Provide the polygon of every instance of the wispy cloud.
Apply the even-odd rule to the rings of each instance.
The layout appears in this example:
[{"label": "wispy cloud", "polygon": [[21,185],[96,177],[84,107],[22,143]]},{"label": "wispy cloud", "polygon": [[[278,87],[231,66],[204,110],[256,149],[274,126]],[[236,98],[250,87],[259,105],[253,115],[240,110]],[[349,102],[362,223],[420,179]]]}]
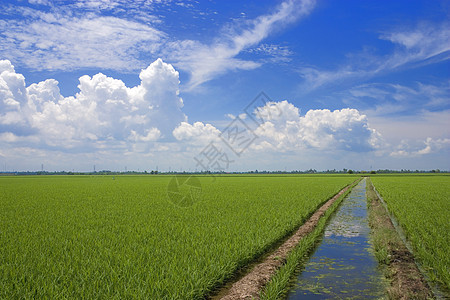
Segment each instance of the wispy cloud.
[{"label": "wispy cloud", "polygon": [[[388,32],[381,35],[380,38],[391,42],[398,46],[397,51],[383,64],[378,68],[380,69],[395,68],[407,64],[421,62],[435,57],[437,61],[446,60],[450,58],[450,23],[438,24],[440,25],[422,24],[413,30],[402,31],[400,30]],[[435,62],[434,60],[429,63]]]},{"label": "wispy cloud", "polygon": [[256,47],[248,49],[246,52],[254,54],[261,55],[268,57],[271,62],[287,62],[291,61],[291,57],[293,53],[287,46],[283,46],[274,44],[268,44],[264,43],[262,44],[261,44]]},{"label": "wispy cloud", "polygon": [[368,110],[372,116],[383,116],[396,115],[401,112],[404,115],[412,115],[427,110],[446,109],[450,108],[450,104],[448,100],[450,96],[450,82],[447,80],[443,82],[432,84],[426,84],[418,82],[414,83],[410,86],[387,83],[372,83],[360,85],[351,88],[345,92],[344,101],[347,105],[357,105],[365,107],[369,107]]},{"label": "wispy cloud", "polygon": [[[306,15],[314,8],[315,0],[286,0],[274,9],[273,13],[263,15],[251,20],[239,19],[223,26],[217,37],[210,42],[195,40],[181,40],[159,29],[161,22],[155,11],[155,6],[175,4],[191,8],[192,4],[176,1],[148,1],[102,0],[84,0],[60,6],[51,2],[34,0],[31,7],[19,6],[3,6],[3,14],[9,16],[0,22],[0,55],[18,64],[37,70],[66,70],[84,68],[111,69],[121,71],[133,71],[145,67],[150,59],[161,57],[171,62],[178,68],[188,72],[191,76],[188,86],[192,88],[212,79],[216,76],[233,70],[247,70],[258,68],[264,61],[242,59],[237,56],[245,50],[260,45],[253,50],[271,56],[273,60],[285,60],[290,53],[287,48],[276,45],[259,44],[274,31],[295,21],[302,16]],[[41,10],[42,5],[49,5],[49,10]]]},{"label": "wispy cloud", "polygon": [[304,78],[305,82],[302,88],[314,89],[327,84],[334,84],[348,80],[355,79],[371,78],[377,75],[402,69],[415,67],[447,60],[450,58],[450,26],[448,23],[435,25],[437,24],[420,24],[414,30],[395,30],[381,34],[378,38],[391,42],[395,48],[392,53],[384,56],[378,56],[366,52],[349,55],[350,59],[347,63],[335,70],[320,70],[314,67],[304,67],[299,69],[300,76]]},{"label": "wispy cloud", "polygon": [[289,0],[282,3],[275,9],[274,13],[260,16],[255,19],[242,21],[242,23],[236,23],[224,28],[222,34],[214,40],[211,44],[207,44],[197,41],[188,40],[172,42],[165,54],[180,68],[187,71],[191,74],[190,87],[195,87],[209,80],[218,75],[228,71],[253,69],[258,67],[262,64],[256,61],[244,60],[237,57],[242,51],[258,44],[267,37],[275,30],[288,24],[293,22],[302,16],[309,14],[315,5],[315,0]]},{"label": "wispy cloud", "polygon": [[139,59],[140,52],[155,52],[166,35],[149,25],[110,16],[87,15],[83,16],[68,16],[58,13],[46,13],[34,11],[27,11],[31,14],[28,21],[20,20],[0,20],[0,54],[30,68],[38,70],[64,70],[82,68],[92,68],[113,69],[125,71],[133,70],[146,66]]}]

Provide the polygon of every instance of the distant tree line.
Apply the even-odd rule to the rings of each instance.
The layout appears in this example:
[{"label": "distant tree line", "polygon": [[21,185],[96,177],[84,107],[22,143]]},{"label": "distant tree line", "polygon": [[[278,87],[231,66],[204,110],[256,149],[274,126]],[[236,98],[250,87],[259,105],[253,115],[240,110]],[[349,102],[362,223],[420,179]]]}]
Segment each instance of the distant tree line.
[{"label": "distant tree line", "polygon": [[283,171],[279,170],[275,171],[259,170],[254,170],[243,172],[228,172],[220,171],[216,172],[206,171],[191,172],[187,171],[179,171],[163,172],[156,170],[146,171],[114,171],[106,170],[90,172],[59,171],[49,172],[51,171],[32,171],[10,172],[1,172],[0,175],[159,175],[195,174],[199,175],[218,174],[377,174],[400,173],[439,173],[443,172],[446,173],[450,171],[442,171],[438,169],[428,170],[415,170],[403,169],[399,170],[383,169],[368,171],[347,169],[345,168],[341,170],[332,169],[332,170],[317,171],[316,169],[303,170]]}]

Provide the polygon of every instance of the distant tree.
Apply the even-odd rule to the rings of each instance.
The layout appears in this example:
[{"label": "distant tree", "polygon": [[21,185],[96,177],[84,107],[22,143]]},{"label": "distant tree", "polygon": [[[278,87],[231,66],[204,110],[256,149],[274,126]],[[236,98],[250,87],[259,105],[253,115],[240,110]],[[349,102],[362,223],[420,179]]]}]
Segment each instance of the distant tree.
[{"label": "distant tree", "polygon": [[350,171],[349,169],[347,173],[349,174],[353,174],[354,173],[353,170],[350,169]]},{"label": "distant tree", "polygon": [[373,170],[369,173],[372,174],[376,174],[376,171]]}]

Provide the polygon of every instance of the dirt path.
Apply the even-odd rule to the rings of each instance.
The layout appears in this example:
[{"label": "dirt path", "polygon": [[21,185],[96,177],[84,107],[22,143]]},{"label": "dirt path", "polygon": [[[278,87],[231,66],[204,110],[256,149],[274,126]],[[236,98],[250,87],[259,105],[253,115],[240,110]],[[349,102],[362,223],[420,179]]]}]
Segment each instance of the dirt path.
[{"label": "dirt path", "polygon": [[259,293],[285,261],[288,255],[297,245],[302,238],[313,231],[320,219],[331,205],[353,185],[351,184],[343,189],[337,194],[318,209],[296,232],[277,249],[263,261],[255,266],[249,273],[233,284],[221,299],[227,300],[238,299],[259,299]]}]

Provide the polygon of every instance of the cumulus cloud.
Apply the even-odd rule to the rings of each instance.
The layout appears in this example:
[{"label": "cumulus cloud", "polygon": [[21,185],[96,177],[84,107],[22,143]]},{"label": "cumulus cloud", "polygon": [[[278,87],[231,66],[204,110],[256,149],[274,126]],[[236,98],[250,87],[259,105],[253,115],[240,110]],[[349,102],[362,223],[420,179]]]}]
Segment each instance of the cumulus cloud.
[{"label": "cumulus cloud", "polygon": [[25,85],[25,80],[23,75],[15,73],[14,67],[12,65],[9,61],[1,60],[0,63],[0,130],[5,130],[9,128],[13,129],[18,132],[25,130],[29,125],[27,121],[22,115],[27,114],[27,93]]},{"label": "cumulus cloud", "polygon": [[182,122],[178,127],[174,129],[173,134],[175,138],[179,141],[187,142],[192,145],[203,146],[211,142],[217,142],[219,138],[220,132],[217,128],[210,124],[205,124],[201,122],[195,122],[194,124],[190,124],[186,122]]},{"label": "cumulus cloud", "polygon": [[[30,153],[41,153],[50,149],[59,153],[96,153],[107,156],[114,150],[114,157],[119,161],[119,154],[129,157],[139,153],[144,156],[153,155],[159,151],[170,154],[169,161],[176,160],[182,163],[198,154],[199,149],[213,142],[221,149],[226,150],[220,129],[211,124],[200,122],[189,123],[186,116],[182,111],[183,101],[179,94],[179,74],[172,66],[158,59],[140,72],[141,83],[134,87],[127,87],[123,82],[100,73],[93,76],[83,76],[79,78],[79,92],[69,97],[61,96],[57,80],[51,79],[26,86],[24,77],[16,72],[9,61],[0,61],[0,141],[3,156],[10,155],[18,149],[26,149]],[[411,157],[432,154],[450,147],[450,138],[429,138],[422,144],[405,142],[393,150],[384,141],[378,131],[371,127],[367,117],[356,109],[347,108],[333,111],[326,109],[311,109],[303,115],[298,107],[288,101],[266,102],[253,110],[255,118],[260,121],[255,124],[253,118],[245,119],[243,114],[238,116],[241,121],[248,124],[247,128],[257,137],[245,151],[269,155],[283,153],[302,153],[307,150],[316,153],[328,153],[339,151],[350,153],[381,151],[395,157]],[[236,121],[237,116],[229,115],[230,122]]]},{"label": "cumulus cloud", "polygon": [[[320,110],[309,110],[303,117],[300,113],[300,109],[285,100],[278,102],[268,102],[263,106],[254,108],[254,115],[259,121],[259,125],[255,128],[250,120],[246,121],[245,118],[239,118],[248,126],[246,130],[251,130],[258,137],[250,146],[248,151],[278,152],[301,152],[307,149],[314,149],[320,151],[328,151],[341,150],[353,152],[364,152],[381,149],[385,145],[381,135],[374,129],[369,126],[367,117],[355,109],[346,109],[331,111],[326,109]],[[224,149],[228,149],[220,138],[221,131],[212,125],[199,122],[192,124],[183,122],[172,132],[176,139],[192,146],[204,146],[211,142]],[[236,116],[229,114],[228,116],[231,120],[235,120]]]},{"label": "cumulus cloud", "polygon": [[357,152],[371,151],[380,148],[382,141],[380,134],[374,129],[369,127],[367,117],[361,114],[355,109],[346,109],[331,111],[326,109],[320,110],[309,110],[304,116],[300,116],[299,109],[292,104],[286,101],[279,102],[269,102],[265,106],[256,109],[255,114],[265,121],[257,128],[255,132],[260,138],[257,143],[253,147],[257,149],[263,149],[267,148],[279,151],[297,151],[301,149],[313,148],[319,150],[343,150]]},{"label": "cumulus cloud", "polygon": [[446,138],[440,139],[434,139],[429,137],[425,141],[421,142],[422,146],[412,143],[412,146],[407,140],[403,140],[396,150],[390,153],[390,156],[397,157],[416,157],[433,153],[435,153],[443,149],[450,150],[450,139]]},{"label": "cumulus cloud", "polygon": [[[87,75],[80,77],[79,91],[75,96],[63,97],[60,93],[57,80],[51,79],[25,87],[25,79],[21,74],[17,74],[9,61],[0,61],[0,134],[3,141],[14,141],[19,139],[13,136],[34,137],[38,136],[42,144],[59,148],[94,147],[100,148],[109,147],[125,147],[125,142],[136,143],[146,143],[158,140],[171,140],[173,129],[179,124],[187,119],[181,110],[183,102],[179,94],[179,74],[172,66],[159,59],[140,72],[141,84],[135,87],[129,88],[120,80],[112,78],[100,73],[91,78]],[[28,128],[28,132],[21,129]]]}]

